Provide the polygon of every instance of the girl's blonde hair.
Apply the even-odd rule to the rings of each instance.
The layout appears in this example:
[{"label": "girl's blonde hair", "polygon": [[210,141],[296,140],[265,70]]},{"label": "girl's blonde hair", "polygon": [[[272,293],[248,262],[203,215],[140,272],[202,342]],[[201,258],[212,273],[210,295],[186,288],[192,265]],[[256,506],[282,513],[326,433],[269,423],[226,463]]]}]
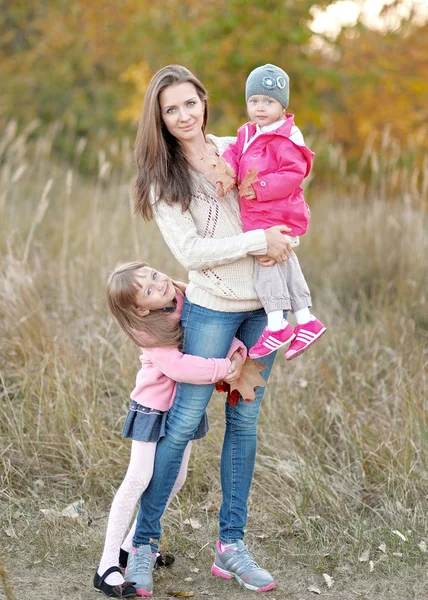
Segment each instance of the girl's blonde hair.
[{"label": "girl's blonde hair", "polygon": [[150,220],[153,215],[150,194],[151,187],[155,186],[158,198],[169,204],[181,203],[183,211],[187,210],[191,202],[192,186],[192,180],[189,170],[189,164],[178,140],[169,133],[162,120],[159,98],[162,91],[169,86],[184,83],[189,83],[193,85],[198,96],[204,106],[204,112],[202,130],[204,134],[208,117],[207,92],[203,85],[194,74],[184,67],[179,65],[169,65],[159,70],[152,78],[146,91],[138,128],[135,144],[134,156],[137,169],[137,176],[135,184],[136,199],[135,204],[135,212],[141,214],[146,220]]},{"label": "girl's blonde hair", "polygon": [[[137,346],[148,348],[152,347],[169,346],[178,347],[181,342],[182,332],[179,320],[166,313],[161,309],[152,311],[144,317],[137,314],[136,296],[139,288],[136,279],[136,273],[140,268],[148,266],[146,262],[132,262],[118,266],[110,276],[106,288],[108,306],[112,314],[124,331]],[[179,289],[173,281],[175,289]]]}]

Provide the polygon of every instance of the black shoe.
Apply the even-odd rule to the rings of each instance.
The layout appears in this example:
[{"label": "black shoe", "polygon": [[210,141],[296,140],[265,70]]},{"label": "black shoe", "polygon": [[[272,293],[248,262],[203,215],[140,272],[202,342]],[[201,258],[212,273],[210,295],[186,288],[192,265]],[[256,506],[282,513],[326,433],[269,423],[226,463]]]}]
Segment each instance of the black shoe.
[{"label": "black shoe", "polygon": [[120,567],[114,566],[106,570],[105,572],[101,577],[96,570],[94,578],[94,589],[97,591],[102,593],[106,596],[112,598],[127,598],[136,596],[136,589],[131,582],[126,582],[121,585],[112,586],[104,582],[108,575],[114,572],[121,572]]},{"label": "black shoe", "polygon": [[[164,554],[159,554],[156,559],[155,568],[166,567],[170,567],[175,561],[175,555],[168,553]],[[119,564],[124,570],[126,567],[129,553],[120,547],[119,560]]]},{"label": "black shoe", "polygon": [[160,553],[157,557],[155,565],[155,568],[165,567],[169,567],[173,565],[175,561],[175,556],[172,554],[168,553],[164,553],[164,554]]}]

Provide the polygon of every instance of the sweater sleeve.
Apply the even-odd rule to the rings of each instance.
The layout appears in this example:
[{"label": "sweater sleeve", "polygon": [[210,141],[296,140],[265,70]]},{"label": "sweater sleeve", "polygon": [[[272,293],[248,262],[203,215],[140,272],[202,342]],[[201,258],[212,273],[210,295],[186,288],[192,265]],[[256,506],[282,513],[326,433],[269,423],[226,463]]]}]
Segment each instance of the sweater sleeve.
[{"label": "sweater sleeve", "polygon": [[216,382],[222,379],[226,376],[231,364],[230,359],[205,358],[188,354],[183,354],[178,348],[164,347],[158,347],[154,348],[143,348],[143,355],[148,359],[165,375],[174,381],[195,384],[208,384]]},{"label": "sweater sleeve", "polygon": [[[238,234],[232,237],[220,238],[203,238],[198,232],[190,211],[182,212],[182,207],[178,204],[169,205],[162,201],[152,203],[154,215],[159,228],[168,246],[178,261],[188,270],[198,270],[231,263],[249,254],[260,255],[266,254],[267,247],[265,232],[261,229]],[[154,194],[152,189],[152,199]]]},{"label": "sweater sleeve", "polygon": [[227,358],[231,359],[232,355],[237,351],[241,354],[242,358],[245,360],[247,356],[247,349],[245,345],[239,339],[235,338],[234,338],[231,345],[226,357]]}]

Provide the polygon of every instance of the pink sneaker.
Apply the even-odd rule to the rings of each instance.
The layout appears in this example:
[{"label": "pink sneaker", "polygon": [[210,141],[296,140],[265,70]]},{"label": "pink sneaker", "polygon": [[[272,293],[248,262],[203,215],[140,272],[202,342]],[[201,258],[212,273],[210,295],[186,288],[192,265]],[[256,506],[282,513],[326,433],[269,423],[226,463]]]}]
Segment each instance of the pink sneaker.
[{"label": "pink sneaker", "polygon": [[277,331],[271,331],[266,327],[255,345],[249,350],[249,357],[253,359],[261,358],[268,355],[282,347],[295,338],[295,335],[290,324],[287,323],[286,327]]},{"label": "pink sneaker", "polygon": [[325,333],[326,328],[317,318],[305,324],[296,325],[294,332],[296,336],[285,354],[285,359],[289,361],[295,358],[304,352],[320,338]]}]

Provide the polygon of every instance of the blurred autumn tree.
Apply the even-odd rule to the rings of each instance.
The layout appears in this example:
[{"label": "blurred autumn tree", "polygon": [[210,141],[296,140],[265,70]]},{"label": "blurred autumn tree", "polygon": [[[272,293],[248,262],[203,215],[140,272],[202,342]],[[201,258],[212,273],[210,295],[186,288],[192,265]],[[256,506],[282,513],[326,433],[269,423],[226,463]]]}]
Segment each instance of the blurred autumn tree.
[{"label": "blurred autumn tree", "polygon": [[358,157],[367,138],[376,146],[386,137],[414,147],[421,146],[428,148],[427,126],[428,122],[428,24],[416,27],[405,22],[400,29],[382,35],[361,25],[353,30],[343,31],[337,41],[336,48],[339,53],[335,60],[336,70],[341,82],[340,93],[335,93],[328,116],[331,138],[339,142],[344,147],[348,157]]},{"label": "blurred autumn tree", "polygon": [[309,26],[311,1],[241,0],[209,0],[205,2],[169,0],[160,3],[138,0],[111,2],[76,0],[69,2],[46,0],[31,4],[24,0],[2,1],[1,22],[1,73],[2,83],[1,116],[12,115],[23,121],[36,117],[46,122],[56,119],[74,119],[82,132],[103,126],[113,131],[118,129],[117,115],[123,120],[138,117],[144,89],[153,72],[168,63],[182,63],[197,73],[209,90],[215,107],[214,121],[221,121],[224,127],[235,129],[237,123],[244,115],[244,83],[249,70],[263,62],[276,61],[289,72],[293,82],[293,103],[299,110],[302,119],[319,123],[319,108],[314,82],[318,75],[316,61],[308,58],[308,48],[311,36]]},{"label": "blurred autumn tree", "polygon": [[[124,131],[133,133],[148,80],[157,69],[169,63],[182,63],[199,75],[209,91],[211,99],[211,128],[218,133],[232,133],[245,117],[244,88],[248,71],[268,61],[279,64],[289,73],[291,80],[290,111],[297,113],[297,121],[305,133],[326,132],[330,140],[340,143],[348,156],[357,158],[362,152],[368,135],[389,127],[392,135],[405,144],[408,139],[423,144],[424,123],[427,118],[428,54],[426,42],[427,27],[404,23],[393,33],[383,33],[358,26],[342,32],[330,53],[314,46],[310,27],[312,0],[165,0],[161,3],[147,0],[68,0],[42,0],[34,4],[24,0],[0,0],[0,123],[12,117],[23,123],[36,118],[44,124],[57,120],[73,125],[79,134],[113,136]],[[318,0],[319,8],[330,4],[329,0]]]}]

